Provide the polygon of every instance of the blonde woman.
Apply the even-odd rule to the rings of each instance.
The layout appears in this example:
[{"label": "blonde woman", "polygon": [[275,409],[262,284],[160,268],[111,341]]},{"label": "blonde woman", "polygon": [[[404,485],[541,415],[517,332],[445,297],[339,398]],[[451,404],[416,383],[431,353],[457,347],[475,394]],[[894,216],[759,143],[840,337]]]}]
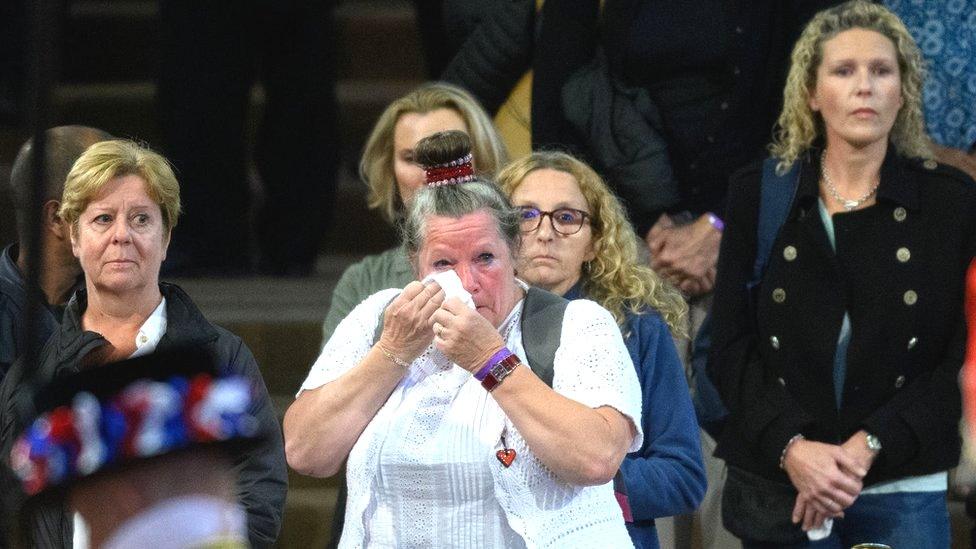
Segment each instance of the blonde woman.
[{"label": "blonde woman", "polygon": [[[441,131],[458,130],[467,133],[471,139],[475,168],[479,174],[492,178],[507,160],[507,153],[489,118],[476,99],[460,88],[445,83],[436,82],[423,85],[391,103],[381,115],[365,145],[360,165],[360,176],[368,187],[369,208],[378,210],[389,223],[396,224],[403,218],[405,208],[425,182],[425,171],[415,160],[414,146],[423,138]],[[328,341],[337,326],[363,299],[382,289],[403,287],[414,279],[413,270],[402,247],[398,246],[376,255],[368,256],[345,271],[335,288],[323,328],[323,342]]]},{"label": "blonde woman", "polygon": [[571,299],[590,298],[611,312],[619,325],[641,385],[644,443],[639,450],[628,455],[621,466],[634,520],[627,528],[636,547],[655,548],[659,545],[653,519],[693,511],[703,497],[706,485],[697,426],[683,371],[670,331],[681,333],[687,306],[679,293],[638,260],[636,236],[620,204],[602,180],[588,165],[562,152],[538,152],[509,164],[499,176],[499,183],[521,213],[522,246],[520,251],[519,276],[528,283]]},{"label": "blonde woman", "polygon": [[[180,186],[167,160],[159,154],[128,140],[108,140],[91,145],[75,162],[65,181],[58,216],[69,229],[71,248],[84,273],[85,287],[76,292],[66,306],[61,324],[45,345],[35,366],[18,361],[0,386],[0,452],[6,461],[15,433],[20,432],[34,404],[27,376],[33,372],[34,382],[45,383],[80,370],[94,369],[128,358],[179,349],[192,349],[210,356],[221,372],[243,376],[250,382],[254,397],[249,412],[259,421],[258,428],[269,436],[259,444],[233,456],[238,475],[237,502],[246,513],[250,544],[255,547],[272,547],[279,533],[287,488],[287,475],[281,430],[255,358],[239,337],[209,322],[180,287],[159,281],[159,273],[181,211]],[[74,530],[71,516],[60,505],[42,508],[33,519],[31,547],[71,547],[73,536],[81,539],[82,529]],[[146,426],[146,437],[155,434]],[[235,513],[233,504],[224,510]]]},{"label": "blonde woman", "polygon": [[898,547],[941,548],[950,546],[946,501],[946,471],[958,462],[960,405],[958,377],[964,351],[965,327],[962,311],[965,271],[976,249],[976,188],[967,175],[933,161],[921,114],[922,64],[919,51],[902,22],[885,7],[855,0],[819,13],[806,27],[794,48],[776,140],[771,149],[781,173],[794,166],[798,171],[795,196],[772,247],[761,282],[747,291],[757,251],[761,172],[756,165],[733,176],[720,256],[713,312],[714,332],[709,371],[731,413],[715,454],[730,466],[725,489],[725,526],[742,538],[746,547],[847,547],[859,542],[878,542]]}]

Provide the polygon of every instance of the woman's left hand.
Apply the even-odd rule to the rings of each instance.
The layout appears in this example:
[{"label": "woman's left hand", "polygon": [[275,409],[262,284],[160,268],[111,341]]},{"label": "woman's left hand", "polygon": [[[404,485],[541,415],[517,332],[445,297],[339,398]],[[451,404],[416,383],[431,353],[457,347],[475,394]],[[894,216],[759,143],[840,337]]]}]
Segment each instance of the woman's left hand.
[{"label": "woman's left hand", "polygon": [[877,454],[867,447],[867,432],[862,429],[853,435],[845,442],[841,446],[847,454],[853,458],[865,471],[869,471]]},{"label": "woman's left hand", "polygon": [[473,373],[477,372],[505,343],[499,333],[486,318],[466,305],[459,298],[451,298],[444,301],[439,309],[434,312],[431,318],[431,323],[435,336],[433,341],[436,347],[453,362]]}]

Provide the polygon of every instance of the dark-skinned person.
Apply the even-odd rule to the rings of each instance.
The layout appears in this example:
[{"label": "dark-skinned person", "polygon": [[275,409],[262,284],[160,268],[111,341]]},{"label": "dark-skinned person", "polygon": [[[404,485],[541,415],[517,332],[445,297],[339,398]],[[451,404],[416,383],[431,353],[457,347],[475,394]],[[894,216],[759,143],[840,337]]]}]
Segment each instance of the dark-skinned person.
[{"label": "dark-skinned person", "polygon": [[[45,131],[46,151],[44,162],[46,181],[41,189],[39,289],[44,298],[44,306],[40,310],[38,328],[34,333],[36,346],[40,347],[57,328],[64,305],[78,286],[81,267],[72,253],[68,229],[58,214],[64,182],[74,162],[89,145],[113,138],[109,134],[99,129],[82,126],[59,126]],[[22,145],[13,163],[10,180],[10,188],[17,223],[18,241],[7,245],[0,253],[0,381],[15,360],[26,348],[24,325],[28,293],[25,277],[29,252],[26,247],[29,213],[28,192],[34,181],[32,170],[35,148],[32,138]]]}]

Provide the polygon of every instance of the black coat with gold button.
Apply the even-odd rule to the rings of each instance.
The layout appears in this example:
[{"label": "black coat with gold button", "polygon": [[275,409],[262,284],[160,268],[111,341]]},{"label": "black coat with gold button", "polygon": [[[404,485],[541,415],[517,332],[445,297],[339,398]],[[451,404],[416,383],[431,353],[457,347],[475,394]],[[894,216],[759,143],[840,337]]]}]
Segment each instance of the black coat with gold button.
[{"label": "black coat with gold button", "polygon": [[[836,254],[831,246],[818,209],[819,149],[804,156],[796,197],[772,248],[762,282],[752,291],[746,290],[755,258],[761,166],[743,169],[732,178],[713,306],[713,339],[708,371],[732,414],[715,453],[729,463],[773,479],[787,480],[778,466],[783,447],[798,432],[813,440],[840,444],[861,428],[879,437],[883,447],[864,484],[949,469],[957,463],[960,447],[958,427],[962,407],[957,378],[964,356],[965,324],[962,310],[965,271],[976,250],[976,184],[961,172],[934,162],[900,157],[889,146],[874,206],[833,215]],[[852,326],[840,410],[836,403],[833,378],[834,357],[845,312]]]}]

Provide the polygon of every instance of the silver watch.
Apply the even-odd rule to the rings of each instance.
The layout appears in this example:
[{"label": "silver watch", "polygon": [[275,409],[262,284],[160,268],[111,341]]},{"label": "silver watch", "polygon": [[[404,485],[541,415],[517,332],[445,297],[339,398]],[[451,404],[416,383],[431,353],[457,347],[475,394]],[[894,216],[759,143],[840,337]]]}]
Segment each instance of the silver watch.
[{"label": "silver watch", "polygon": [[865,439],[868,449],[875,453],[881,452],[882,446],[881,441],[875,435],[868,433]]}]

